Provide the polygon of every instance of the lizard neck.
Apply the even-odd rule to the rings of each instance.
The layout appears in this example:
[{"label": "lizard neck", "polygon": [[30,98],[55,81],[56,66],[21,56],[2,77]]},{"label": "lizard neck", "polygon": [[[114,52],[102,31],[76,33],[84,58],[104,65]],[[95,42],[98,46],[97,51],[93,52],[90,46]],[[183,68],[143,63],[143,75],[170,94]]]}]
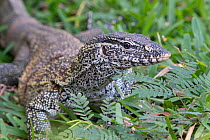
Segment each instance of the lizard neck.
[{"label": "lizard neck", "polygon": [[71,76],[68,77],[70,77],[68,86],[72,87],[70,88],[72,89],[76,89],[77,92],[86,92],[96,91],[101,89],[113,81],[112,79],[116,74],[117,69],[114,66],[110,61],[110,60],[103,57],[101,57],[101,53],[97,46],[99,44],[95,44],[92,46],[85,46],[81,49],[76,58],[73,62],[71,66],[69,71],[68,71]]}]

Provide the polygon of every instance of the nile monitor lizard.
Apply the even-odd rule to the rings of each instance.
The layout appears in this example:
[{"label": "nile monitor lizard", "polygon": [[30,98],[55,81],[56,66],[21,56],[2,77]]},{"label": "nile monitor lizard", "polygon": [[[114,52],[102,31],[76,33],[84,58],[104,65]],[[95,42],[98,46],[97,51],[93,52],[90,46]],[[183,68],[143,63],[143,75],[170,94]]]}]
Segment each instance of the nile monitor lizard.
[{"label": "nile monitor lizard", "polygon": [[[43,121],[55,116],[61,110],[57,104],[59,102],[68,107],[71,108],[71,93],[83,93],[90,100],[101,100],[107,97],[116,99],[120,96],[114,86],[114,82],[122,89],[124,93],[129,92],[129,82],[124,82],[120,79],[113,81],[113,77],[117,74],[116,71],[123,71],[134,66],[149,65],[165,61],[169,58],[171,54],[158,44],[141,34],[135,34],[118,32],[100,35],[88,41],[84,44],[72,35],[62,30],[56,29],[43,25],[29,16],[25,10],[21,0],[0,0],[0,15],[2,18],[0,23],[9,26],[9,27],[6,33],[3,37],[4,45],[14,41],[15,45],[13,52],[21,54],[14,60],[25,65],[27,65],[19,81],[18,88],[22,105],[26,105],[27,123],[30,139],[32,125],[35,131],[35,134],[44,134],[46,129],[50,129],[50,123],[47,121]],[[12,14],[4,16],[7,12]],[[29,59],[29,61],[25,61],[25,59]]]}]

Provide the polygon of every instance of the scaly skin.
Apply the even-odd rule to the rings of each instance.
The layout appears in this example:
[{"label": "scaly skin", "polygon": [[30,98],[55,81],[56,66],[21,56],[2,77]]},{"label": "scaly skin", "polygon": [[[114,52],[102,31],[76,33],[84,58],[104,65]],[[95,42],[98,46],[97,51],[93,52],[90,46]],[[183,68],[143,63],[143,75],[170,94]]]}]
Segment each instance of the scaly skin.
[{"label": "scaly skin", "polygon": [[[0,84],[11,85],[17,85],[18,83],[18,79],[22,74],[27,64],[28,64],[30,52],[30,47],[26,39],[24,39],[28,31],[30,25],[33,24],[39,24],[36,20],[30,17],[26,11],[24,6],[22,2],[22,0],[0,0],[0,26],[5,24],[8,28],[8,30],[4,32],[0,33],[0,43],[1,47],[6,47],[12,42],[15,44],[13,48],[10,53],[14,56],[15,59],[14,59],[13,63],[8,63],[0,64]],[[74,36],[77,38],[83,43],[92,38],[103,33],[101,29],[97,27],[97,28],[92,29],[84,32],[82,32]],[[110,30],[110,25],[106,25],[107,29]]]},{"label": "scaly skin", "polygon": [[[28,42],[23,39],[26,35],[27,23],[33,23],[37,24],[38,22],[29,16],[25,10],[25,8],[20,0],[0,0],[0,27],[1,25],[5,25],[9,28],[5,31],[0,33],[0,43],[2,47],[6,47],[11,43],[13,42],[14,44],[13,48],[10,53],[14,55],[14,59],[13,63],[8,63],[0,64],[0,84],[13,85],[17,85],[18,81],[18,76],[19,78],[24,70],[24,69],[28,62],[30,53],[29,47],[27,43]],[[23,23],[24,20],[25,27],[20,27],[19,25]]]},{"label": "scaly skin", "polygon": [[[87,96],[89,101],[94,104],[100,105],[102,99],[109,97],[116,101],[120,96],[114,86],[115,82],[118,85],[123,94],[128,94],[132,91],[130,89],[131,83],[128,81],[123,81],[119,79],[113,81],[113,77],[117,75],[116,71],[124,71],[131,72],[130,68],[134,66],[146,65],[150,65],[165,61],[172,55],[158,44],[152,41],[143,35],[138,34],[122,33],[121,32],[101,35],[92,39],[84,44],[72,35],[62,30],[55,29],[41,24],[35,20],[27,16],[18,15],[13,19],[8,32],[9,40],[23,43],[29,51],[30,57],[29,61],[19,81],[19,91],[21,103],[26,105],[27,123],[29,134],[29,139],[32,139],[31,132],[33,126],[36,134],[45,134],[45,129],[50,129],[50,123],[47,121],[42,121],[56,116],[56,112],[60,112],[61,110],[57,104],[59,102],[72,109],[71,102],[71,93],[81,93]],[[17,0],[10,3],[15,6],[16,2],[21,3],[21,1]],[[36,138],[40,140],[45,138]],[[18,41],[14,40],[18,37]],[[4,2],[10,0],[3,0]]]}]

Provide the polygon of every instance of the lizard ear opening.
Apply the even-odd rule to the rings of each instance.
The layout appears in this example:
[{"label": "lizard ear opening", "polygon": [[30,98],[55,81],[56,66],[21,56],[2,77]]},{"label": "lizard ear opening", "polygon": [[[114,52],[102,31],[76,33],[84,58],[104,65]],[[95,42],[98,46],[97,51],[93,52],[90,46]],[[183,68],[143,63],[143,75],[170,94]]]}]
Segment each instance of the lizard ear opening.
[{"label": "lizard ear opening", "polygon": [[107,50],[105,46],[106,45],[101,45],[101,47],[103,55],[107,55]]}]

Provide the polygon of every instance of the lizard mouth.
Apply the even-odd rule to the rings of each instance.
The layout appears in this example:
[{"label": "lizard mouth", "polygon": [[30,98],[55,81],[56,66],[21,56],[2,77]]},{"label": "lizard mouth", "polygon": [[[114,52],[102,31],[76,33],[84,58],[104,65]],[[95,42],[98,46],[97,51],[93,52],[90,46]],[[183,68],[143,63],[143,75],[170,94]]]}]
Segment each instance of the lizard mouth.
[{"label": "lizard mouth", "polygon": [[[154,58],[155,57],[149,58],[150,57],[144,58],[140,58],[134,57],[129,59],[125,59],[125,58],[121,60],[121,64],[120,66],[117,64],[117,68],[121,69],[125,69],[129,68],[143,65],[143,66],[156,64],[157,63],[163,62],[168,60],[171,55],[170,51],[169,53],[168,51],[167,53],[160,55]],[[112,63],[115,64],[116,64],[116,63]]]},{"label": "lizard mouth", "polygon": [[157,58],[157,62],[163,62],[169,59],[171,55],[171,53],[166,53],[165,55],[159,58]]},{"label": "lizard mouth", "polygon": [[166,61],[170,58],[171,54],[172,53],[167,53],[159,57],[155,58],[151,58],[137,59],[133,59],[131,62],[133,66],[146,65],[150,65]]}]

